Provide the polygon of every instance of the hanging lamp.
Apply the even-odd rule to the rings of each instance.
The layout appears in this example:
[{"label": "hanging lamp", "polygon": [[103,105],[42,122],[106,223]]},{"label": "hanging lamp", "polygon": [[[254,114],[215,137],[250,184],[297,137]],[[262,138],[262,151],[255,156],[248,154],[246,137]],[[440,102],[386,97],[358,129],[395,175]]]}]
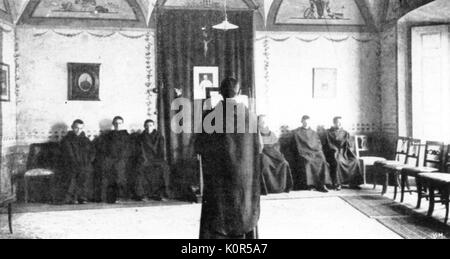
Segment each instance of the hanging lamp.
[{"label": "hanging lamp", "polygon": [[238,29],[240,27],[238,26],[233,24],[228,21],[227,8],[227,0],[224,0],[224,6],[225,16],[225,20],[221,23],[214,26],[212,27],[217,30],[221,30],[225,31]]}]

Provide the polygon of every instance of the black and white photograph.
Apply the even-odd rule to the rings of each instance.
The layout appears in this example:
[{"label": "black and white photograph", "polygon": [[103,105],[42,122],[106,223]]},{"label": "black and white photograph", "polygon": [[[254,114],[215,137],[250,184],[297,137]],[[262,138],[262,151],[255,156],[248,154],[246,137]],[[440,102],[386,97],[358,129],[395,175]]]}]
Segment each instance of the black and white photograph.
[{"label": "black and white photograph", "polygon": [[150,239],[149,250],[175,256],[280,255],[283,250],[298,253],[303,249],[295,240],[367,240],[380,239],[397,240],[450,239],[450,0],[0,0],[0,240],[45,239]]}]

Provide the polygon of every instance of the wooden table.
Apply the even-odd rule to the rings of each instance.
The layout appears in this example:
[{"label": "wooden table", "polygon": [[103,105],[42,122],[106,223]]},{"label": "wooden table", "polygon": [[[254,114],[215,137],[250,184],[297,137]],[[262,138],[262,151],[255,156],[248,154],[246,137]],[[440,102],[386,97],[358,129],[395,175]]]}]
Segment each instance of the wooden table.
[{"label": "wooden table", "polygon": [[8,211],[8,222],[10,233],[13,234],[12,219],[12,204],[16,201],[16,197],[13,195],[5,195],[1,194],[0,199],[0,206],[3,207],[7,207]]}]

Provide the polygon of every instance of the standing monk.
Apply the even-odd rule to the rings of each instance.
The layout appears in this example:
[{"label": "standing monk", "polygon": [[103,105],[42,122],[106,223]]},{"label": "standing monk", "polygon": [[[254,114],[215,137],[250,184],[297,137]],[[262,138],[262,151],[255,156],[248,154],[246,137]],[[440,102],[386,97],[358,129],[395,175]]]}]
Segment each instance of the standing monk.
[{"label": "standing monk", "polygon": [[84,123],[82,120],[75,120],[72,125],[72,130],[61,140],[61,149],[63,166],[64,170],[69,177],[69,186],[66,194],[65,203],[70,204],[74,204],[76,201],[80,204],[84,204],[93,194],[89,192],[93,189],[88,187],[91,184],[93,171],[92,163],[94,159],[94,150],[89,139],[88,139],[83,131]]},{"label": "standing monk", "polygon": [[144,123],[145,131],[138,137],[136,145],[137,164],[136,167],[137,174],[136,187],[136,199],[141,200],[148,197],[159,201],[164,200],[168,195],[167,191],[169,183],[168,182],[169,167],[166,161],[165,150],[165,141],[163,136],[156,129],[154,120],[148,120]]},{"label": "standing monk", "polygon": [[363,177],[359,165],[359,161],[350,149],[350,134],[342,128],[342,117],[336,117],[333,121],[334,127],[328,130],[326,136],[326,143],[324,143],[324,148],[328,163],[330,164],[331,174],[333,185],[336,190],[341,190],[342,185],[349,185],[353,189],[359,189],[359,185],[363,184]]},{"label": "standing monk", "polygon": [[102,201],[106,201],[108,203],[116,203],[118,199],[127,199],[129,195],[128,184],[129,177],[128,173],[131,150],[130,145],[131,141],[129,133],[125,130],[123,130],[124,118],[118,116],[113,119],[113,124],[114,130],[109,132],[102,136],[99,142],[98,153],[101,172],[101,197]]},{"label": "standing monk", "polygon": [[[240,91],[239,82],[233,78],[226,78],[220,86],[220,92],[224,99],[206,117],[204,121],[205,129],[208,133],[199,134],[196,139],[195,146],[197,154],[202,156],[204,168],[204,189],[200,235],[200,239],[252,239],[257,238],[257,226],[260,214],[260,202],[261,184],[258,160],[261,150],[257,128],[257,117],[243,104],[239,104],[236,98]],[[215,121],[215,132],[206,129],[208,122]]]},{"label": "standing monk", "polygon": [[323,152],[322,145],[318,134],[310,128],[310,116],[303,116],[302,121],[302,127],[301,127],[293,132],[294,155],[294,165],[292,165],[294,172],[294,178],[298,189],[301,189],[305,187],[309,189],[315,189],[320,192],[329,192],[326,186],[331,184],[329,169],[325,156]]}]

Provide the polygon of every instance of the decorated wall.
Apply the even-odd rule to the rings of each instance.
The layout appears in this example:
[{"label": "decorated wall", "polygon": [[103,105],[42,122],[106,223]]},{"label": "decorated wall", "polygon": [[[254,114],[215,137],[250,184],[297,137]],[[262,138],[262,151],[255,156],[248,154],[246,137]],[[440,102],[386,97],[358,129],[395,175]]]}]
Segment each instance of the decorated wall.
[{"label": "decorated wall", "polygon": [[[19,28],[17,32],[18,50],[19,57],[17,62],[20,78],[17,83],[19,92],[17,104],[18,124],[18,145],[26,145],[32,143],[59,140],[70,128],[71,122],[78,117],[86,122],[86,132],[89,137],[94,138],[102,131],[111,129],[111,121],[114,116],[119,115],[123,116],[128,129],[133,132],[141,129],[144,120],[155,115],[156,97],[151,90],[154,86],[154,32],[143,30],[127,31],[38,29]],[[99,101],[84,101],[68,100],[68,63],[91,63],[100,64],[99,91]]]},{"label": "decorated wall", "polygon": [[[354,132],[371,132],[378,131],[381,119],[380,91],[378,81],[378,42],[376,34],[362,33],[292,33],[274,32],[256,34],[256,78],[258,109],[259,113],[268,115],[272,129],[277,130],[283,125],[288,125],[292,129],[300,126],[301,115],[309,114],[313,117],[316,125],[330,127],[333,116],[343,116],[345,120],[345,127]],[[326,69],[336,72],[334,79],[328,80]],[[314,76],[314,69],[319,72]],[[320,73],[325,68],[325,75]],[[321,89],[325,83],[326,89]]]},{"label": "decorated wall", "polygon": [[[0,137],[2,141],[0,147],[1,151],[0,156],[0,192],[9,192],[10,190],[11,176],[14,170],[14,152],[16,136],[16,107],[15,84],[15,57],[14,53],[15,47],[15,37],[14,28],[9,21],[0,21],[0,78],[1,92],[0,111],[1,111],[0,122],[1,131]],[[0,12],[4,12],[4,8],[9,7],[4,4],[0,6]]]}]

